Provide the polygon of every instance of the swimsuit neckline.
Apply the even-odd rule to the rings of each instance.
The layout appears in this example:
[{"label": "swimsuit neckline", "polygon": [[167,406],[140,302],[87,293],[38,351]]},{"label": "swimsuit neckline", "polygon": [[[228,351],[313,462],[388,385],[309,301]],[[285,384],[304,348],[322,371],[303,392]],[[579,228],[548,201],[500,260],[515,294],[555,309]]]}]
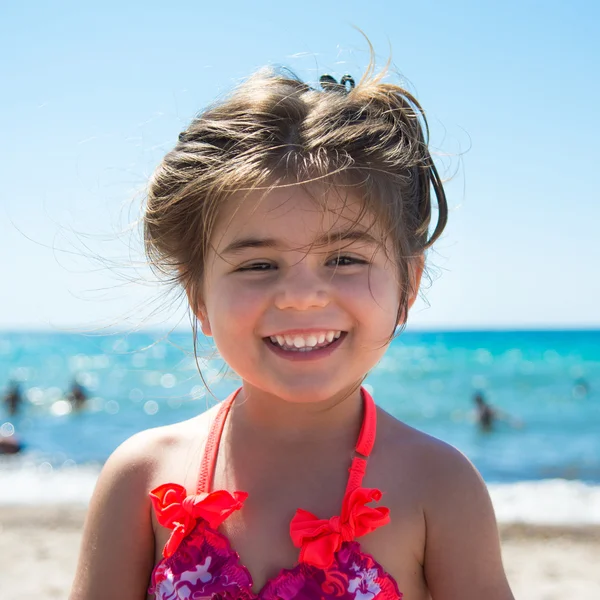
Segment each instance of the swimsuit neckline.
[{"label": "swimsuit neckline", "polygon": [[[355,453],[349,471],[349,476],[345,496],[361,486],[366,469],[368,459],[375,443],[377,424],[376,406],[373,399],[364,387],[360,389],[363,402],[363,415],[361,427],[357,442],[354,449]],[[239,388],[223,401],[216,416],[211,425],[204,451],[199,473],[196,494],[210,493],[216,465],[221,438],[229,412],[242,388]]]},{"label": "swimsuit neckline", "polygon": [[[366,506],[371,502],[380,500],[382,494],[379,490],[362,488],[362,481],[366,472],[367,460],[373,448],[376,436],[376,406],[370,394],[362,387],[363,413],[362,423],[349,471],[349,475],[340,513],[328,519],[321,519],[299,508],[290,524],[290,535],[295,546],[300,548],[298,562],[291,568],[283,568],[273,577],[268,579],[258,592],[254,592],[254,579],[227,537],[218,530],[219,525],[233,512],[240,509],[248,494],[244,492],[228,492],[224,490],[211,490],[220,442],[228,414],[241,388],[223,401],[211,425],[201,463],[196,495],[188,495],[184,487],[176,484],[164,484],[150,493],[159,522],[174,530],[163,551],[163,562],[170,564],[177,560],[176,549],[192,532],[209,537],[230,554],[236,568],[244,574],[251,600],[260,599],[288,577],[305,574],[315,568],[327,571],[332,565],[340,551],[349,552],[370,562],[375,571],[386,576],[385,569],[369,554],[362,552],[356,539],[389,522],[389,508]],[[396,591],[398,585],[390,578]],[[398,591],[394,598],[402,598]]]}]

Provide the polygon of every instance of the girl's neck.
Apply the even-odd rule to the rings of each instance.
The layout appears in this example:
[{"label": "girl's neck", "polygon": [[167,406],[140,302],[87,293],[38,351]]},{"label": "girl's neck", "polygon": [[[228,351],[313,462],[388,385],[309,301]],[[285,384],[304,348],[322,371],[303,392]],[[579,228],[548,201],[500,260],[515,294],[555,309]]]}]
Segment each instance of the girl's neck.
[{"label": "girl's neck", "polygon": [[255,388],[245,382],[233,407],[231,418],[237,429],[247,435],[257,435],[267,443],[284,441],[292,444],[296,442],[308,443],[345,438],[356,439],[362,423],[363,406],[360,388],[344,390],[335,396],[324,401],[295,403],[284,400]]}]

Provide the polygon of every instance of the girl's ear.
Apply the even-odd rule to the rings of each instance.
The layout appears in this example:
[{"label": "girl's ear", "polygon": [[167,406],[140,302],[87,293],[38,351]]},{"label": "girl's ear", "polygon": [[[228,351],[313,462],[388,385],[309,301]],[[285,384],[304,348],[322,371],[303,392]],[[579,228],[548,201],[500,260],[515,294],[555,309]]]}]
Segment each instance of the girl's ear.
[{"label": "girl's ear", "polygon": [[200,323],[202,333],[207,336],[212,336],[212,331],[205,306],[201,300],[197,296],[190,287],[186,287],[186,293],[190,307],[196,317]]},{"label": "girl's ear", "polygon": [[413,262],[410,269],[411,277],[411,293],[409,299],[408,308],[412,307],[418,296],[418,292],[420,287],[421,280],[424,269],[424,256],[422,255]]},{"label": "girl's ear", "polygon": [[197,308],[194,312],[197,318],[200,323],[202,333],[206,336],[212,336],[212,331],[206,310],[204,305],[197,304]]},{"label": "girl's ear", "polygon": [[204,318],[200,318],[201,329],[203,334],[208,337],[212,336],[212,330],[209,321],[207,317],[202,317]]},{"label": "girl's ear", "polygon": [[412,307],[417,298],[422,276],[424,269],[425,257],[422,255],[413,260],[409,266],[409,270],[411,281],[411,292],[408,301],[408,310]]}]

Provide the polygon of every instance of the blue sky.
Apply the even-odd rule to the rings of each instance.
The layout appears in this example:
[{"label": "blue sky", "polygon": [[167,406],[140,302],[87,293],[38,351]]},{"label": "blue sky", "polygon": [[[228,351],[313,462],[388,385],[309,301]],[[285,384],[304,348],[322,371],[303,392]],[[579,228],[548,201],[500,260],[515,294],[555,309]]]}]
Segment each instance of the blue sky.
[{"label": "blue sky", "polygon": [[596,232],[600,217],[598,186],[593,180],[600,157],[599,2],[561,2],[383,1],[176,3],[106,0],[101,4],[66,2],[16,2],[0,7],[0,66],[4,92],[0,96],[0,166],[3,175],[0,190],[0,329],[174,325],[183,315],[164,295],[164,288],[151,284],[147,268],[126,266],[141,257],[134,234],[116,235],[135,218],[147,177],[195,113],[265,63],[286,65],[313,84],[321,73],[360,75],[368,60],[367,45],[353,25],[366,31],[383,65],[391,48],[394,64],[427,111],[440,170],[452,179],[447,186],[451,211],[448,229],[429,258],[434,282],[413,310],[409,323],[416,328],[600,327],[600,249]]}]

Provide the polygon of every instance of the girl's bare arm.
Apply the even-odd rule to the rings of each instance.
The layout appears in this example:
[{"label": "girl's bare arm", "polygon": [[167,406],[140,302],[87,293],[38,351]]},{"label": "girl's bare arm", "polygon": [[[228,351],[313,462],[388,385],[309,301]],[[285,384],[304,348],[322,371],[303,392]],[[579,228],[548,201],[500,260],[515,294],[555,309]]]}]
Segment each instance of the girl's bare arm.
[{"label": "girl's bare arm", "polygon": [[444,445],[436,451],[435,459],[428,461],[429,482],[425,511],[426,524],[425,575],[433,600],[514,600],[502,564],[500,542],[493,507],[486,487],[480,475],[468,460],[455,449]]},{"label": "girl's bare arm", "polygon": [[106,463],[101,473],[90,504],[85,524],[76,574],[69,600],[145,600],[150,576],[154,561],[154,539],[148,491],[153,465],[151,458],[153,454],[149,440],[149,431],[133,437],[118,448]]}]

